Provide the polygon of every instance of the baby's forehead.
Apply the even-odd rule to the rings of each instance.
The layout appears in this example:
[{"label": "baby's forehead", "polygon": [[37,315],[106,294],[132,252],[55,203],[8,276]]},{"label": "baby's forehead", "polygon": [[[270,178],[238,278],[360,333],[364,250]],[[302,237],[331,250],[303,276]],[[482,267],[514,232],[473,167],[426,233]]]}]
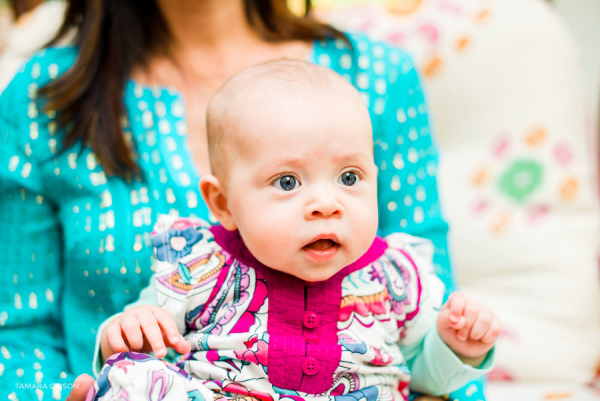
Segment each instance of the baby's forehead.
[{"label": "baby's forehead", "polygon": [[[313,141],[325,138],[333,140],[344,140],[348,133],[352,133],[352,141],[360,141],[353,146],[368,143],[372,153],[370,118],[367,110],[357,90],[336,73],[331,70],[300,61],[283,60],[252,68],[235,76],[218,92],[210,103],[207,118],[208,126],[209,148],[211,155],[211,166],[214,166],[213,160],[221,162],[231,158],[232,153],[243,155],[249,152],[260,152],[265,147],[275,149],[277,145],[288,148],[302,145],[307,148],[305,141]],[[319,134],[315,139],[314,133]],[[229,164],[234,160],[228,160]]]},{"label": "baby's forehead", "polygon": [[235,102],[235,108],[231,113],[231,128],[235,128],[239,135],[243,136],[246,130],[258,127],[276,129],[280,130],[280,138],[286,138],[292,132],[302,132],[302,126],[307,130],[325,127],[330,127],[333,135],[336,126],[344,126],[348,121],[359,122],[370,125],[370,118],[367,110],[358,94],[355,96],[344,88],[328,87],[316,91],[291,89],[287,91],[280,90],[270,91],[267,87],[259,91],[249,92],[242,101]]},{"label": "baby's forehead", "polygon": [[316,157],[321,157],[328,160],[336,160],[330,153],[334,152],[341,155],[353,154],[358,151],[372,156],[373,148],[371,125],[368,113],[359,101],[347,102],[334,93],[329,96],[312,97],[306,96],[264,96],[246,109],[244,115],[240,118],[232,119],[228,132],[227,148],[240,156],[249,155],[260,155],[271,159],[273,155],[264,152],[274,153],[284,158],[300,158],[301,152],[303,161]]}]

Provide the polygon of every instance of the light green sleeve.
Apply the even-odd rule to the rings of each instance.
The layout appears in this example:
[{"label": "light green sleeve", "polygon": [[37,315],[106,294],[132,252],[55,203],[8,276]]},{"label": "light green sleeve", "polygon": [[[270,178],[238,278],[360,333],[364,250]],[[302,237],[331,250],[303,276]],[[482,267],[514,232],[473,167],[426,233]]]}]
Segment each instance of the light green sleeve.
[{"label": "light green sleeve", "polygon": [[490,350],[479,368],[475,368],[462,362],[456,355],[442,340],[435,326],[427,332],[422,342],[399,346],[412,373],[410,389],[432,395],[440,395],[449,393],[458,389],[471,381],[489,373],[493,367],[495,348]]},{"label": "light green sleeve", "polygon": [[[155,275],[152,275],[149,285],[141,291],[140,296],[138,300],[126,306],[123,310],[127,310],[134,307],[144,305],[151,305],[158,306],[158,302],[156,292],[156,280]],[[106,320],[101,324],[97,332],[93,364],[93,372],[96,377],[98,377],[103,365],[100,349],[101,340],[104,329],[112,320],[122,313],[117,313]]]}]

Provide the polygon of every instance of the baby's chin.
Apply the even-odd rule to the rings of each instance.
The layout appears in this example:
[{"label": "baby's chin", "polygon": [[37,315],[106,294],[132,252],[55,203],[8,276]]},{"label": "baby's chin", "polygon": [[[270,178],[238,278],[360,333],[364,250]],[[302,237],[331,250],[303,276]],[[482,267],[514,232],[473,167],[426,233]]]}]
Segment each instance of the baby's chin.
[{"label": "baby's chin", "polygon": [[258,251],[255,255],[258,261],[272,269],[291,275],[310,284],[316,284],[328,280],[360,257],[362,253],[352,247],[341,245],[332,260],[324,261],[316,261],[312,258],[307,256],[302,248],[295,254],[282,260],[281,258],[274,259],[262,258]]},{"label": "baby's chin", "polygon": [[315,266],[316,265],[302,267],[298,267],[295,271],[289,273],[311,285],[315,285],[321,282],[326,281],[335,275],[344,268],[347,264],[336,261],[331,263]]}]

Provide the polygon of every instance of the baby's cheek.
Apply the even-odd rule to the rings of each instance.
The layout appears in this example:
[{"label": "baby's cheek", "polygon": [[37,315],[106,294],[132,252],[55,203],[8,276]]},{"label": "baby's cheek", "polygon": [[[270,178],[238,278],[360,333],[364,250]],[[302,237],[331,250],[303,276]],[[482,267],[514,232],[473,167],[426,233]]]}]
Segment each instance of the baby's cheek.
[{"label": "baby's cheek", "polygon": [[289,253],[289,249],[291,245],[296,243],[298,239],[290,237],[297,231],[291,219],[286,220],[285,214],[282,216],[272,210],[261,210],[252,214],[245,222],[243,227],[240,227],[240,231],[248,248],[256,258],[264,264],[270,267],[277,266],[290,257]]},{"label": "baby's cheek", "polygon": [[371,197],[366,197],[357,199],[354,205],[351,213],[346,213],[346,217],[348,218],[351,229],[352,246],[360,256],[370,247],[376,235],[378,224],[378,215],[376,197]]}]

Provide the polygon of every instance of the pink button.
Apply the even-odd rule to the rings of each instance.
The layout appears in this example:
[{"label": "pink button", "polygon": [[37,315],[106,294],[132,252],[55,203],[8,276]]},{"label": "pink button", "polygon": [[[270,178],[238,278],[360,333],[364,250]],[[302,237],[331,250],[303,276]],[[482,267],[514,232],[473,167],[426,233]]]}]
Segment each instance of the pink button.
[{"label": "pink button", "polygon": [[306,312],[303,318],[303,323],[305,327],[310,328],[314,328],[319,324],[320,320],[319,316],[316,313],[309,311],[307,312]]},{"label": "pink button", "polygon": [[320,368],[319,363],[316,359],[310,357],[303,360],[303,372],[308,375],[313,375],[317,374]]},{"label": "pink button", "polygon": [[314,334],[305,334],[305,338],[307,342],[314,343],[319,343],[320,341],[320,337]]}]

